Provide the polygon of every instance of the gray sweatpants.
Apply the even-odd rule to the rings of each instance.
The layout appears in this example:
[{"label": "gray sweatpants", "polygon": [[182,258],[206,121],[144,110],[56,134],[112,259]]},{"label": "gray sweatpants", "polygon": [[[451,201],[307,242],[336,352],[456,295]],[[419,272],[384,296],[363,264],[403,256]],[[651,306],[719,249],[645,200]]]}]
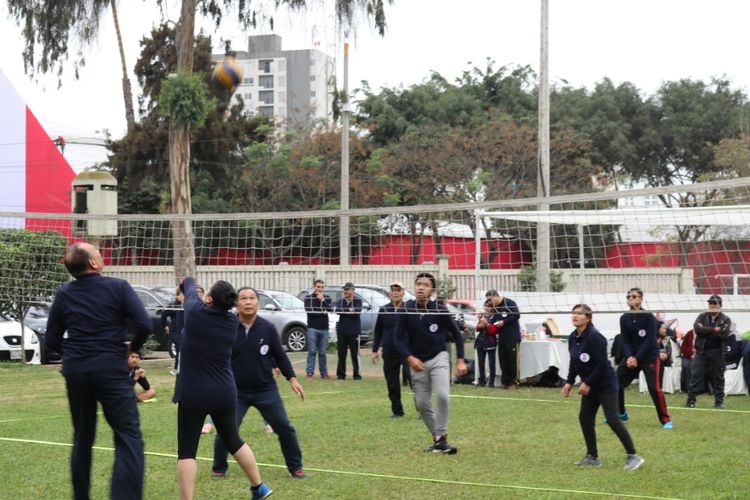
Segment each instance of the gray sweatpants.
[{"label": "gray sweatpants", "polygon": [[[449,357],[448,352],[444,351],[425,363],[423,371],[419,372],[411,369],[412,384],[417,407],[423,421],[432,435],[437,436],[446,435],[450,404],[449,399],[450,378]],[[433,411],[432,396],[434,392],[436,398],[437,408]]]}]

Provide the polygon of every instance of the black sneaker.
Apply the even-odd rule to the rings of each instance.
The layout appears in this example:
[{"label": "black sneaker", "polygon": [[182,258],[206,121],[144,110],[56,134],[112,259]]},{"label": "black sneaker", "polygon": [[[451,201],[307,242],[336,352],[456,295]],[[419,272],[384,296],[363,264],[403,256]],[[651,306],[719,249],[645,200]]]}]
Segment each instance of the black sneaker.
[{"label": "black sneaker", "polygon": [[694,401],[688,400],[686,403],[685,407],[688,408],[695,408],[696,406],[696,402]]},{"label": "black sneaker", "polygon": [[453,454],[457,454],[457,448],[448,444],[447,440],[447,436],[441,436],[438,440],[433,443],[431,452],[436,453]]},{"label": "black sneaker", "polygon": [[714,407],[716,409],[724,409],[724,405],[723,402],[715,402]]}]

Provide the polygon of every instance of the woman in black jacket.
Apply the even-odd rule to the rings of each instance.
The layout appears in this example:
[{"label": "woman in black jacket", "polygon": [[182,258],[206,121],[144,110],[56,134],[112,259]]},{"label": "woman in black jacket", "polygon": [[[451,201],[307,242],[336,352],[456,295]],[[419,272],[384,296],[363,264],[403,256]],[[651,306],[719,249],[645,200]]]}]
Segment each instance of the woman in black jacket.
[{"label": "woman in black jacket", "polygon": [[627,454],[624,469],[629,470],[637,469],[645,461],[636,452],[631,436],[619,418],[618,401],[618,383],[614,370],[607,357],[607,339],[592,325],[592,310],[587,304],[578,304],[573,309],[572,322],[576,329],[570,334],[568,342],[570,354],[570,366],[566,384],[562,387],[562,396],[569,397],[574,382],[578,376],[582,380],[577,392],[582,396],[579,414],[579,420],[586,444],[588,454],[575,464],[579,466],[601,466],[602,462],[598,455],[595,426],[596,413],[602,405],[609,426],[618,437],[623,445]]}]

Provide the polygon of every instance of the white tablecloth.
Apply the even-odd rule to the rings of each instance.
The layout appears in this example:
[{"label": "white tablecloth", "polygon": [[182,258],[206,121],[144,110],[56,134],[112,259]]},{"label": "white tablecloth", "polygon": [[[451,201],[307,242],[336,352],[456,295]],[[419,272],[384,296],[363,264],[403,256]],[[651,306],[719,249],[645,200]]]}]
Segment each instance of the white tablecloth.
[{"label": "white tablecloth", "polygon": [[520,344],[519,367],[521,380],[540,374],[546,370],[551,366],[556,366],[559,370],[560,377],[565,378],[568,373],[570,359],[567,342],[560,340],[552,340],[548,341],[524,341]]},{"label": "white tablecloth", "polygon": [[[744,380],[743,371],[743,367],[739,366],[737,369],[725,370],[725,395],[744,395],[748,394],[748,388]],[[681,367],[677,366],[665,367],[664,377],[662,390],[666,393],[680,392],[680,383]],[[639,388],[640,392],[647,392],[647,385],[642,371],[639,376]]]},{"label": "white tablecloth", "polygon": [[[519,363],[520,379],[522,381],[527,378],[537,375],[547,370],[550,366],[554,366],[558,367],[560,377],[564,378],[567,376],[569,365],[569,354],[567,341],[559,340],[551,341],[523,341],[520,345]],[[495,352],[497,370],[496,385],[500,385],[500,379],[501,369]],[[475,383],[478,379],[479,369],[475,369],[474,377]],[[475,350],[475,359],[479,359]]]}]

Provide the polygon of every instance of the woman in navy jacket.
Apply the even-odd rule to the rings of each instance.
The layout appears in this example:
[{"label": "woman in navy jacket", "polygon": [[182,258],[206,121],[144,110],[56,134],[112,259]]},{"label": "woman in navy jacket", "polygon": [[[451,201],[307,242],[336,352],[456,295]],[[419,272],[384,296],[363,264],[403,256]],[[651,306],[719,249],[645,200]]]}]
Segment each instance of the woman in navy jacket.
[{"label": "woman in navy jacket", "polygon": [[570,365],[567,381],[562,390],[562,396],[568,397],[577,376],[582,380],[578,392],[582,396],[579,414],[579,420],[587,449],[587,455],[575,464],[579,466],[601,466],[602,462],[598,456],[595,426],[597,410],[602,406],[609,426],[618,437],[627,453],[624,469],[629,470],[637,469],[644,461],[636,452],[631,436],[619,418],[618,407],[618,384],[616,376],[607,356],[607,340],[592,324],[592,310],[587,304],[578,304],[573,308],[572,322],[576,329],[570,334],[568,342],[570,354]]},{"label": "woman in navy jacket", "polygon": [[218,433],[228,449],[250,480],[252,499],[267,498],[273,491],[262,482],[254,455],[250,447],[239,438],[236,416],[237,394],[231,364],[231,356],[238,325],[237,317],[229,311],[236,303],[237,294],[230,283],[218,280],[211,288],[204,303],[197,295],[194,280],[188,276],[181,285],[184,291],[184,322],[180,366],[173,402],[178,403],[178,457],[177,470],[181,499],[192,499],[197,468],[195,458],[204,421],[207,415],[211,416]]}]

